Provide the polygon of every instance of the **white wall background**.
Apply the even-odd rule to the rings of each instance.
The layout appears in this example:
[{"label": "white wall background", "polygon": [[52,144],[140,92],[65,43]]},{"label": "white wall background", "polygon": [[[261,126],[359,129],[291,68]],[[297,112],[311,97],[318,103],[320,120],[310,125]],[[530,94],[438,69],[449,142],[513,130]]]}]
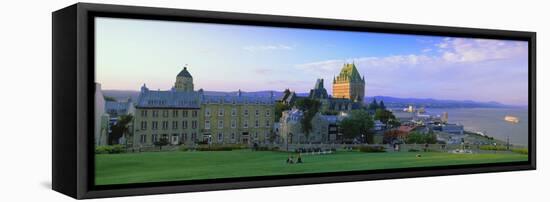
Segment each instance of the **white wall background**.
[{"label": "white wall background", "polygon": [[[547,126],[548,121],[550,94],[544,90],[550,84],[548,64],[550,30],[548,6],[545,1],[526,0],[518,1],[503,0],[497,1],[462,0],[458,1],[416,0],[353,1],[349,0],[324,1],[271,0],[267,1],[247,0],[218,1],[206,0],[169,1],[165,0],[149,1],[94,1],[90,2],[222,11],[361,20],[500,29],[536,31],[538,35],[538,126],[538,171],[498,173],[376,181],[270,188],[132,197],[100,200],[125,201],[263,201],[424,201],[520,201],[547,198],[550,177],[548,156],[550,147],[544,143],[550,141],[546,136],[550,130]],[[0,15],[0,162],[0,201],[67,201],[71,199],[50,190],[51,182],[51,12],[74,3],[68,0],[44,1],[2,1]]]}]

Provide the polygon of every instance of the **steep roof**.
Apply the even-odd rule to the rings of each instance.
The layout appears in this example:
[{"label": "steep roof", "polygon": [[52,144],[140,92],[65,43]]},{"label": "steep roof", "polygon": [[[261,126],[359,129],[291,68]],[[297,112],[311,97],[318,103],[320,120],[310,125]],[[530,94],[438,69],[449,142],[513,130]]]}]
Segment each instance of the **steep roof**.
[{"label": "steep roof", "polygon": [[146,87],[142,87],[142,90],[139,96],[136,108],[192,108],[199,109],[201,104],[247,104],[270,105],[274,104],[274,97],[265,97],[250,95],[244,92],[238,93],[227,93],[223,95],[208,95],[201,91],[184,92],[173,90],[162,91],[158,90],[150,90]]},{"label": "steep roof", "polygon": [[363,80],[356,67],[354,63],[348,64],[349,63],[345,63],[340,73],[335,80],[336,81],[342,81],[362,82]]},{"label": "steep roof", "polygon": [[195,92],[181,92],[172,90],[166,91],[142,89],[137,102],[137,108],[200,108],[200,97],[199,93]]}]

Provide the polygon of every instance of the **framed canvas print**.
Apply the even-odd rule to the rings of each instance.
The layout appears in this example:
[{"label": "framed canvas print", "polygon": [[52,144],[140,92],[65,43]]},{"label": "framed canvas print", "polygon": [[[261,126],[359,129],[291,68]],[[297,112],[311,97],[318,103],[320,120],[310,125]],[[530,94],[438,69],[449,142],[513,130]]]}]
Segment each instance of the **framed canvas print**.
[{"label": "framed canvas print", "polygon": [[341,20],[157,8],[79,3],[53,12],[53,189],[74,198],[89,198],[338,182],[524,170],[535,169],[536,100],[535,95],[536,33],[528,32]]}]

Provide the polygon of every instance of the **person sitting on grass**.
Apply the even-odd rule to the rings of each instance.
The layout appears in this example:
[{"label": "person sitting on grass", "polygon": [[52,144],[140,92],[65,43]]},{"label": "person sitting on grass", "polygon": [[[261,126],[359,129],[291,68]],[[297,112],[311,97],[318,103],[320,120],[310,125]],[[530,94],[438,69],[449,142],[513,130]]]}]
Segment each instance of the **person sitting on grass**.
[{"label": "person sitting on grass", "polygon": [[301,157],[300,153],[298,153],[297,159],[297,163],[303,163]]},{"label": "person sitting on grass", "polygon": [[286,162],[288,164],[293,164],[294,162],[292,157],[289,153],[289,155]]}]

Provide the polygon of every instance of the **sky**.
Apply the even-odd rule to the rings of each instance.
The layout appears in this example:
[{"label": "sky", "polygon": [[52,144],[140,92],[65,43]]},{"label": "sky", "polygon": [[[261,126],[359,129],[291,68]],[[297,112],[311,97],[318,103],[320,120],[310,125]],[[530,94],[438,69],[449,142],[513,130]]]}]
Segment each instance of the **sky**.
[{"label": "sky", "polygon": [[287,88],[297,92],[307,92],[314,87],[316,79],[323,78],[328,93],[332,95],[332,81],[345,63],[354,63],[366,81],[366,96],[389,96],[407,98],[425,98],[479,101],[483,102],[494,101],[511,105],[527,105],[528,95],[528,43],[523,41],[500,40],[395,34],[269,27],[127,19],[103,18],[96,18],[96,49],[96,82],[100,83],[103,89],[120,90],[139,90],[144,83],[151,89],[167,90],[173,86],[177,75],[186,65],[193,78],[196,91],[201,88],[208,91],[252,91],[271,90],[282,91]]}]

